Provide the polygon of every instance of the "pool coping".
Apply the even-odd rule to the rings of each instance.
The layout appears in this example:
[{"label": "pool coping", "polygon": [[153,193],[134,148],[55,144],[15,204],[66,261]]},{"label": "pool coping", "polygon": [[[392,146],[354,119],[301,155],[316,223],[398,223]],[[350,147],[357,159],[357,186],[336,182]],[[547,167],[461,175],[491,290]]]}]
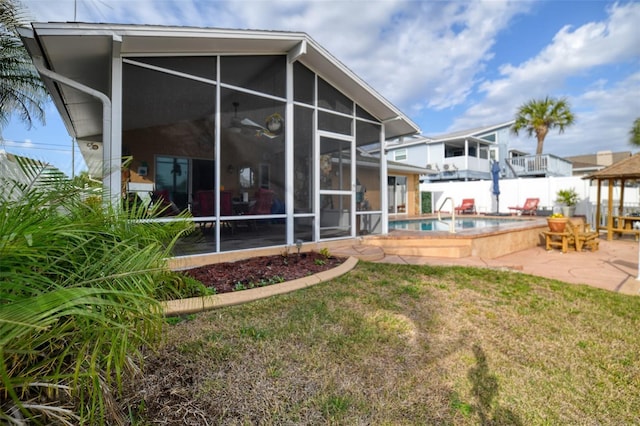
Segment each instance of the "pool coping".
[{"label": "pool coping", "polygon": [[[386,237],[399,238],[412,238],[419,237],[455,239],[460,238],[462,239],[487,237],[517,230],[543,227],[547,227],[546,217],[532,217],[510,216],[508,220],[512,223],[484,227],[480,228],[468,228],[452,233],[446,230],[430,230],[426,231],[389,228],[389,233]],[[502,216],[474,215],[465,215],[463,216],[456,216],[456,221],[458,218],[467,219],[505,219],[508,217]],[[398,221],[409,221],[416,222],[422,220],[430,220],[437,219],[437,217],[412,216],[405,219],[400,219],[396,218],[389,222]],[[442,219],[447,220],[452,217],[449,216]],[[386,236],[379,236],[384,238]]]},{"label": "pool coping", "polygon": [[[541,232],[547,228],[546,218],[513,217],[512,223],[502,224],[474,229],[467,229],[452,233],[448,231],[424,231],[391,229],[387,235],[377,235],[363,240],[363,244],[381,247],[387,254],[429,257],[463,258],[469,256],[479,256],[489,259],[496,258],[517,251],[537,246],[541,243]],[[467,219],[493,218],[493,216],[465,215]],[[420,220],[426,217],[409,217],[402,220]]]}]

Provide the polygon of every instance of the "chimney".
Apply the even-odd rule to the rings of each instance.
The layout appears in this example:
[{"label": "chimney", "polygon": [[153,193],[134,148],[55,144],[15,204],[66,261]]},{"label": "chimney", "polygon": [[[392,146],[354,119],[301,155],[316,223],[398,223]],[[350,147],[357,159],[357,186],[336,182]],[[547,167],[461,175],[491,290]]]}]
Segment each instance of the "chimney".
[{"label": "chimney", "polygon": [[606,150],[608,151],[601,151],[597,152],[596,157],[596,164],[600,166],[609,166],[613,164],[613,156],[611,150]]}]

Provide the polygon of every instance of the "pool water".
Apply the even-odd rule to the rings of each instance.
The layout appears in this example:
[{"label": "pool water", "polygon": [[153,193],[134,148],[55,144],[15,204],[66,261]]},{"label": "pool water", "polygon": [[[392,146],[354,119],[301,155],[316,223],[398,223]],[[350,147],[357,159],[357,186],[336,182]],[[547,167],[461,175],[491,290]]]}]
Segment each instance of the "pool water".
[{"label": "pool water", "polygon": [[[433,219],[403,220],[389,222],[389,229],[419,231],[449,231],[451,221],[450,218],[444,219],[443,220]],[[477,229],[517,223],[522,223],[522,219],[490,218],[455,218],[455,230],[468,229]]]}]

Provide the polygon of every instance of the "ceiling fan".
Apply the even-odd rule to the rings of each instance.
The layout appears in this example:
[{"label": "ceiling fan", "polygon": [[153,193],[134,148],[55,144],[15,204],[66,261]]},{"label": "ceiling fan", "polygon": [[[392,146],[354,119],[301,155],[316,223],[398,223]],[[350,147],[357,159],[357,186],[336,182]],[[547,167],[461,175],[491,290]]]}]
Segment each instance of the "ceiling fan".
[{"label": "ceiling fan", "polygon": [[278,137],[282,132],[284,124],[284,121],[278,112],[273,114],[267,118],[265,127],[246,117],[241,119],[237,116],[237,111],[239,104],[238,102],[233,102],[234,110],[234,116],[231,121],[231,125],[228,129],[235,133],[253,133],[256,137],[260,137],[264,136],[271,139]]}]

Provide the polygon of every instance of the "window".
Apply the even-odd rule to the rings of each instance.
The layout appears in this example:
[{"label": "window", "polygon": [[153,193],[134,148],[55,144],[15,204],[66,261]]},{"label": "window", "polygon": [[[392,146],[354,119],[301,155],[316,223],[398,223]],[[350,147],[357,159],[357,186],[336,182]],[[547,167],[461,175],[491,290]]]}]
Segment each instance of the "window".
[{"label": "window", "polygon": [[464,156],[464,147],[460,146],[452,145],[445,145],[445,158],[456,157],[460,157]]},{"label": "window", "polygon": [[394,151],[394,161],[406,161],[407,159],[407,149],[400,149]]},{"label": "window", "polygon": [[259,187],[265,189],[269,189],[270,185],[270,165],[267,163],[261,163],[259,166]]},{"label": "window", "polygon": [[294,62],[294,100],[297,102],[301,102],[309,105],[313,105],[314,97],[315,76],[313,72],[303,65],[298,62]]},{"label": "window", "polygon": [[188,74],[212,80],[216,79],[216,57],[135,57],[134,60],[138,62]]},{"label": "window", "polygon": [[496,133],[489,133],[491,134],[484,135],[479,138],[492,142],[495,142],[496,140]]},{"label": "window", "polygon": [[318,105],[319,107],[346,114],[353,114],[353,102],[334,87],[321,78],[318,78]]},{"label": "window", "polygon": [[280,97],[286,97],[286,56],[229,56],[221,58],[221,82]]},{"label": "window", "polygon": [[352,118],[326,112],[322,111],[319,111],[318,116],[318,129],[325,130],[337,133],[348,135],[352,135]]},{"label": "window", "polygon": [[312,212],[313,200],[313,188],[314,184],[313,177],[313,109],[296,106],[294,114],[294,185],[294,203],[295,211],[299,213],[307,213]]},{"label": "window", "polygon": [[255,183],[254,176],[255,176],[254,171],[250,166],[240,168],[238,173],[239,179],[239,184],[241,189],[249,189],[253,188]]}]

